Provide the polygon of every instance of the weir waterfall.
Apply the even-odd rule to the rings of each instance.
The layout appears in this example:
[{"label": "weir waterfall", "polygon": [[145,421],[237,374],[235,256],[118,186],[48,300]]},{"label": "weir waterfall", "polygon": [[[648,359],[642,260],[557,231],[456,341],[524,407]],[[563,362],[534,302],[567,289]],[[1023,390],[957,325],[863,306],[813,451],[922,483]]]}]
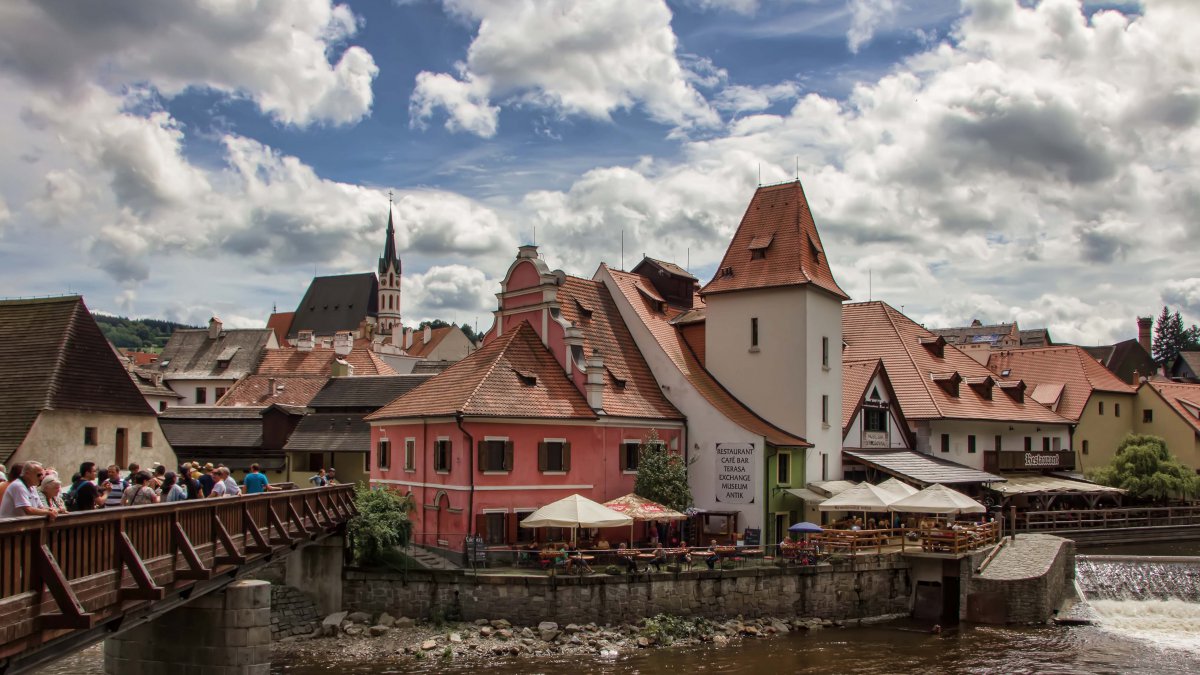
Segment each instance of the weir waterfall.
[{"label": "weir waterfall", "polygon": [[1081,595],[1094,612],[1094,622],[1101,628],[1168,647],[1200,650],[1200,557],[1180,556],[1135,556],[1081,555],[1076,557],[1076,584]]}]

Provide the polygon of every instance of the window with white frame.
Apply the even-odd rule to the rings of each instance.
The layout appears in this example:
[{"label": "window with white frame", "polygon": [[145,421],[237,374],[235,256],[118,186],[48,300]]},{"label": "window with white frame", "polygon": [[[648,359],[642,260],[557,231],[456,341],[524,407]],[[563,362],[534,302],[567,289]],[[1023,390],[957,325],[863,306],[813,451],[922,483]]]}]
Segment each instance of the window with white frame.
[{"label": "window with white frame", "polygon": [[385,471],[389,469],[390,465],[390,441],[385,437],[381,437],[378,442],[376,463],[379,469]]},{"label": "window with white frame", "polygon": [[407,471],[415,471],[415,438],[406,438],[405,443],[404,468]]}]

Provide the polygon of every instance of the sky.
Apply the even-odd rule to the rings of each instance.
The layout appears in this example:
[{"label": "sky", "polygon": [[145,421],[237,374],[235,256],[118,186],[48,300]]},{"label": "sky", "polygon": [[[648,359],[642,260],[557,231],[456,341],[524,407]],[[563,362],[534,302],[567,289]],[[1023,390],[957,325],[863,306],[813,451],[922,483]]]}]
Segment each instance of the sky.
[{"label": "sky", "polygon": [[488,328],[500,281],[521,243],[536,242],[549,266],[589,278],[601,262],[630,269],[643,254],[685,265],[704,282],[710,277],[758,184],[801,179],[836,278],[854,300],[883,299],[929,327],[1018,320],[1024,328],[1047,326],[1055,340],[1095,344],[1136,337],[1136,315],[1157,315],[1164,304],[1200,321],[1200,4],[1190,0],[1097,4],[1066,0],[353,0],[341,5],[325,0],[106,0],[6,0],[0,11],[0,297],[82,293],[93,311],[202,323],[215,313],[229,326],[262,326],[273,308],[294,309],[312,276],[374,270],[382,246],[391,193],[404,274],[403,320],[410,325],[431,317]]}]

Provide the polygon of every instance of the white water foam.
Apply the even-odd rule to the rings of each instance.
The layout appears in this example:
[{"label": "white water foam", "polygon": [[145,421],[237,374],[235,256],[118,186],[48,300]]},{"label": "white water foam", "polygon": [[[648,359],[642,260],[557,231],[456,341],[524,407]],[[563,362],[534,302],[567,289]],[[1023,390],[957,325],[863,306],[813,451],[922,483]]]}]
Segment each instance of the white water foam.
[{"label": "white water foam", "polygon": [[1097,600],[1088,601],[1100,619],[1098,627],[1118,634],[1147,641],[1163,647],[1193,651],[1200,651],[1200,604],[1175,599],[1161,600]]}]

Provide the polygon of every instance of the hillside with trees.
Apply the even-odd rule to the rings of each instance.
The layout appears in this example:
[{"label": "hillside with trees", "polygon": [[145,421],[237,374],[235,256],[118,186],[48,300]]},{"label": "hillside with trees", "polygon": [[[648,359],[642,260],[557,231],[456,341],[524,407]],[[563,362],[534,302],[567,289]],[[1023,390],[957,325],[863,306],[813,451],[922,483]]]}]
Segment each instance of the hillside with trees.
[{"label": "hillside with trees", "polygon": [[154,319],[136,319],[98,314],[93,314],[105,337],[118,348],[146,351],[160,351],[174,330],[181,328],[195,328],[179,323]]}]

